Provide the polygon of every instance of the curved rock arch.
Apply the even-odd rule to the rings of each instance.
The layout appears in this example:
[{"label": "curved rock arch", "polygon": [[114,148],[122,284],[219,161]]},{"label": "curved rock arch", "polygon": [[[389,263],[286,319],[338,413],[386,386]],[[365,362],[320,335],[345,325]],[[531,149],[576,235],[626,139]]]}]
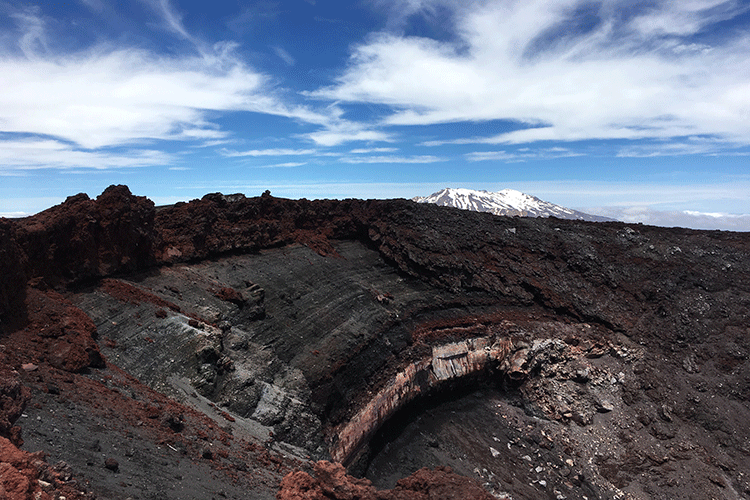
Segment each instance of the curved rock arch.
[{"label": "curved rock arch", "polygon": [[497,335],[479,337],[433,346],[430,355],[407,365],[394,376],[362,407],[351,418],[334,429],[335,433],[329,449],[332,458],[348,467],[354,462],[365,445],[377,430],[403,407],[418,398],[433,393],[449,383],[474,376],[488,370],[498,370],[507,374],[512,378],[522,378],[525,374],[525,365],[528,349],[514,347],[511,339]]}]

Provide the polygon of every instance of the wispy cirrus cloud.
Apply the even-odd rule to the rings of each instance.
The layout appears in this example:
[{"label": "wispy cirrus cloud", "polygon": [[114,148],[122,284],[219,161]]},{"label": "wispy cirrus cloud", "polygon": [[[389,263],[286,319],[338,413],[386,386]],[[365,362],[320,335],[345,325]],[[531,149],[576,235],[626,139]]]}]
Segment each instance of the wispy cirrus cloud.
[{"label": "wispy cirrus cloud", "polygon": [[83,168],[101,170],[116,168],[130,168],[172,164],[178,160],[175,156],[156,149],[124,149],[100,151],[83,150],[71,144],[52,139],[27,138],[25,139],[0,139],[0,172],[31,170],[50,168],[67,170]]},{"label": "wispy cirrus cloud", "polygon": [[447,159],[431,155],[416,155],[414,156],[361,156],[343,157],[339,159],[340,162],[354,164],[367,164],[390,163],[413,164],[423,164],[447,161]]},{"label": "wispy cirrus cloud", "polygon": [[361,154],[382,153],[390,153],[398,151],[398,148],[384,147],[378,148],[361,148],[353,149],[349,152],[352,154]]},{"label": "wispy cirrus cloud", "polygon": [[642,36],[667,35],[685,36],[701,31],[705,26],[730,19],[748,10],[747,3],[734,0],[693,0],[684,2],[660,2],[654,12],[636,17],[631,24]]},{"label": "wispy cirrus cloud", "polygon": [[520,148],[515,151],[503,151],[472,152],[466,154],[466,159],[473,162],[482,161],[526,162],[531,160],[550,159],[572,157],[583,156],[583,153],[573,151],[567,148],[558,147],[538,149]]},{"label": "wispy cirrus cloud", "polygon": [[[7,47],[0,51],[0,119],[3,131],[56,137],[88,149],[114,146],[150,140],[218,139],[227,135],[209,120],[208,112],[245,110],[305,118],[309,110],[289,108],[274,97],[266,76],[248,67],[235,56],[233,44],[219,43],[199,53],[160,54],[140,48],[118,47],[105,43],[72,52],[58,52],[48,46],[44,17],[37,8],[16,11],[12,16],[17,20],[20,54]],[[150,2],[160,10],[172,30],[192,40],[166,1]]]},{"label": "wispy cirrus cloud", "polygon": [[[208,43],[190,33],[169,0],[142,0],[156,15],[162,29],[175,35],[186,44],[168,52],[162,52],[103,41],[87,47],[70,50],[56,39],[66,35],[48,26],[50,20],[37,8],[8,8],[17,28],[0,39],[0,130],[8,136],[35,136],[53,139],[71,145],[67,158],[74,152],[83,158],[83,165],[97,162],[91,158],[105,158],[113,147],[127,146],[135,149],[159,141],[185,141],[192,145],[215,146],[227,143],[237,131],[224,129],[213,120],[222,113],[245,112],[279,116],[318,128],[305,138],[323,146],[358,140],[378,140],[388,135],[341,118],[342,112],[333,105],[313,107],[290,100],[287,92],[277,88],[269,76],[247,65],[237,54],[237,44],[230,42]],[[0,138],[0,148],[13,148],[24,154],[42,153],[45,148],[26,148],[22,150]],[[39,164],[49,157],[42,155],[22,161],[29,164]],[[96,11],[102,5],[96,2],[85,2]],[[123,163],[122,157],[114,155],[111,163]]]},{"label": "wispy cirrus cloud", "polygon": [[146,4],[151,6],[163,19],[165,27],[180,35],[185,39],[197,45],[201,45],[187,30],[183,24],[181,15],[177,12],[169,1],[170,0],[141,0]]},{"label": "wispy cirrus cloud", "polygon": [[49,58],[3,58],[0,62],[0,85],[4,90],[0,95],[0,118],[5,132],[34,133],[65,139],[85,148],[99,148],[156,139],[173,140],[224,137],[207,118],[206,110],[252,110],[284,113],[280,106],[259,93],[263,86],[263,76],[236,63],[227,69],[213,67],[200,57],[168,58],[135,49],[120,49],[113,51],[94,50],[53,60]]},{"label": "wispy cirrus cloud", "polygon": [[254,168],[292,168],[306,165],[308,162],[285,162],[283,163],[272,164],[266,165],[262,165]]},{"label": "wispy cirrus cloud", "polygon": [[321,146],[330,147],[353,141],[388,142],[392,141],[392,135],[384,131],[368,128],[368,126],[344,120],[330,123],[322,130],[310,133],[303,136]]},{"label": "wispy cirrus cloud", "polygon": [[46,52],[48,49],[48,44],[43,20],[38,15],[40,9],[33,7],[26,8],[13,12],[10,15],[17,23],[21,32],[17,45],[23,54],[28,57],[33,57],[37,52],[42,51]]},{"label": "wispy cirrus cloud", "polygon": [[283,48],[279,46],[273,46],[272,49],[275,54],[288,66],[293,66],[296,62],[295,58],[287,51]]},{"label": "wispy cirrus cloud", "polygon": [[[692,39],[707,25],[738,16],[748,11],[746,2],[711,0],[688,2],[655,1],[649,8],[634,8],[630,2],[615,0],[583,5],[577,0],[511,2],[493,0],[452,5],[456,40],[438,40],[383,31],[354,48],[350,64],[334,84],[311,92],[311,96],[344,102],[384,104],[393,108],[385,123],[392,125],[420,125],[466,121],[507,120],[525,125],[518,130],[486,137],[464,138],[465,143],[520,144],[541,141],[580,141],[594,139],[670,139],[699,135],[712,136],[731,145],[750,143],[750,35],[740,30],[727,37],[695,43]],[[414,2],[417,11],[439,2]]]},{"label": "wispy cirrus cloud", "polygon": [[225,149],[221,150],[221,154],[227,157],[249,157],[272,156],[284,156],[307,155],[312,155],[316,153],[316,149],[302,149],[280,148],[272,148],[270,149],[258,149],[242,151],[237,151]]},{"label": "wispy cirrus cloud", "polygon": [[78,0],[82,3],[91,9],[98,12],[102,11],[104,7],[102,0]]},{"label": "wispy cirrus cloud", "polygon": [[702,155],[748,155],[750,153],[733,150],[733,145],[721,140],[702,138],[686,138],[667,142],[661,141],[656,142],[649,141],[622,147],[617,153],[617,157],[642,158],[669,156]]}]

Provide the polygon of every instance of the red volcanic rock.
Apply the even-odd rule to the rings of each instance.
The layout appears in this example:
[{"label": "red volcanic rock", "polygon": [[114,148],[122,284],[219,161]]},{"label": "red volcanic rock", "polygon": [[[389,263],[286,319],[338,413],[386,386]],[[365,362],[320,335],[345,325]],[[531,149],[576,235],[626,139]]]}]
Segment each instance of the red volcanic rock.
[{"label": "red volcanic rock", "polygon": [[175,205],[159,211],[156,216],[155,225],[158,235],[155,245],[155,258],[161,262],[177,262],[203,258],[213,255],[232,252],[245,252],[295,243],[305,244],[322,255],[337,255],[329,241],[334,238],[351,237],[357,228],[355,213],[360,202],[353,200],[338,201],[326,200],[311,201],[278,199],[267,195],[257,198],[246,198],[242,195],[208,194],[201,199]]},{"label": "red volcanic rock", "polygon": [[17,232],[18,243],[26,253],[27,273],[30,279],[53,285],[105,276],[116,272],[137,270],[151,263],[151,244],[153,236],[154,203],[144,197],[133,196],[126,186],[110,186],[94,201],[84,194],[69,197],[65,202],[24,220]]},{"label": "red volcanic rock", "polygon": [[3,368],[0,372],[0,436],[8,438],[14,443],[18,445],[22,444],[20,437],[20,428],[13,425],[21,414],[30,397],[30,391],[21,384],[17,373]]},{"label": "red volcanic rock", "polygon": [[90,366],[95,367],[104,367],[104,361],[95,341],[96,333],[96,327],[90,318],[81,310],[69,302],[58,293],[51,291],[43,292],[29,287],[27,294],[26,306],[29,314],[29,323],[27,331],[34,332],[42,338],[47,361],[53,366],[71,372],[76,372]]},{"label": "red volcanic rock", "polygon": [[463,500],[467,499],[480,500],[493,500],[492,496],[475,482],[469,478],[455,474],[449,467],[438,467],[434,469],[423,468],[408,477],[398,481],[396,488],[389,490],[377,490],[369,480],[355,478],[347,474],[342,465],[325,461],[318,461],[314,468],[315,478],[302,471],[296,471],[289,474],[282,480],[280,489],[276,496],[277,500]]},{"label": "red volcanic rock", "polygon": [[61,498],[72,500],[79,500],[92,497],[75,487],[74,483],[69,484],[54,467],[50,467],[44,460],[42,452],[29,453],[19,449],[7,439],[0,437],[0,498],[11,500],[49,500]]},{"label": "red volcanic rock", "polygon": [[414,498],[422,498],[432,500],[453,500],[464,499],[489,500],[495,498],[471,479],[454,473],[449,467],[437,467],[433,469],[423,468],[411,475],[398,481],[394,492],[415,492]]},{"label": "red volcanic rock", "polygon": [[43,461],[41,452],[33,455],[20,450],[7,439],[0,437],[0,497],[11,499],[51,498],[41,488],[38,482],[39,474],[39,465]]}]

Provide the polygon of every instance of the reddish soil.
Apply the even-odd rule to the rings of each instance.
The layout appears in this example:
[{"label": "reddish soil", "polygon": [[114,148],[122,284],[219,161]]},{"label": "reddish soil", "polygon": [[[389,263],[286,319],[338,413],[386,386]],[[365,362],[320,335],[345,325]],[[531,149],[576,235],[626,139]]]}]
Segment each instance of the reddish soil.
[{"label": "reddish soil", "polygon": [[434,469],[423,468],[406,478],[399,480],[395,488],[391,490],[377,490],[369,480],[356,478],[347,474],[342,465],[323,461],[314,464],[314,478],[302,471],[290,473],[282,480],[280,490],[277,495],[277,500],[453,500],[471,499],[476,500],[491,500],[495,498],[473,480],[456,474],[448,467],[438,467]]}]

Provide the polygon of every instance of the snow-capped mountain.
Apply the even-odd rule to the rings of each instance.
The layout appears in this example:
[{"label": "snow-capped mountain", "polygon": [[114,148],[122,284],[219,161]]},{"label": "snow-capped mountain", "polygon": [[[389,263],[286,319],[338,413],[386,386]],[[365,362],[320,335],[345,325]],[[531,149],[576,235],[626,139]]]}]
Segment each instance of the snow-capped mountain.
[{"label": "snow-capped mountain", "polygon": [[572,219],[592,221],[603,221],[612,220],[605,217],[592,215],[563,207],[515,190],[507,189],[497,192],[482,191],[458,188],[447,188],[426,197],[416,197],[412,200],[421,203],[432,203],[442,206],[448,206],[468,210],[492,213],[496,215],[533,217],[555,217],[563,219]]}]

